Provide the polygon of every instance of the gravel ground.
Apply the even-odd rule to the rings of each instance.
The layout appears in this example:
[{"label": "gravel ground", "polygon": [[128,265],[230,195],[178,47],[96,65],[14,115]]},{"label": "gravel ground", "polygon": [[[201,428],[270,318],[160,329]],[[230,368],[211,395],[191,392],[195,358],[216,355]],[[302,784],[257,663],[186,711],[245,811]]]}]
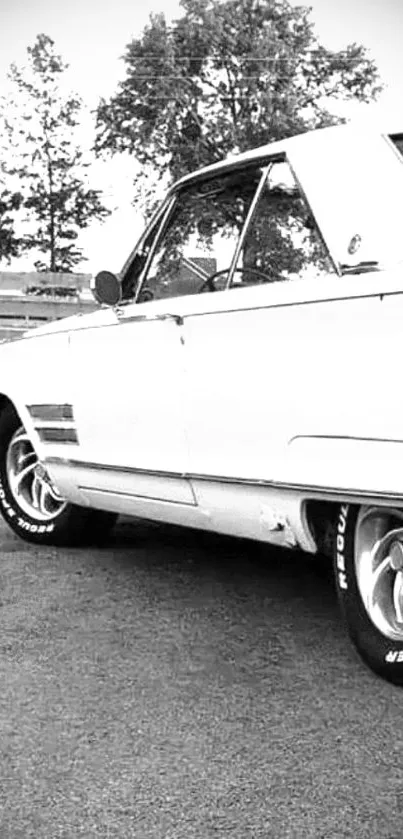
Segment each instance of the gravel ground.
[{"label": "gravel ground", "polygon": [[107,547],[88,550],[39,549],[22,543],[0,523],[1,567],[1,698],[0,839],[75,837],[135,837],[139,839],[204,839],[226,837],[233,839],[400,839],[403,834],[402,691],[376,678],[358,661],[341,625],[331,577],[324,562],[250,543],[150,524],[122,522]]}]

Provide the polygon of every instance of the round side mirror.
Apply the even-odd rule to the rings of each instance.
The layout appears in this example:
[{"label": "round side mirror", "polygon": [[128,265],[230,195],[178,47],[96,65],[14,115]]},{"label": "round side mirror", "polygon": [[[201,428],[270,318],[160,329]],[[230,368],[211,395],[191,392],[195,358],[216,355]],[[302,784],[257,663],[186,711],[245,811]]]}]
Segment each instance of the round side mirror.
[{"label": "round side mirror", "polygon": [[106,305],[111,307],[119,304],[122,298],[122,294],[121,283],[116,275],[109,271],[101,271],[91,280],[91,290],[95,299],[98,303]]}]

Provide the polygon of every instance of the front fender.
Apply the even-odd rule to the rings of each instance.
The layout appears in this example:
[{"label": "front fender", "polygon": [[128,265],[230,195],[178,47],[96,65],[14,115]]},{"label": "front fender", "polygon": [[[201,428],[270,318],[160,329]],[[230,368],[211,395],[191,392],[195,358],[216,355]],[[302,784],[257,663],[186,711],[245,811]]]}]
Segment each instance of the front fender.
[{"label": "front fender", "polygon": [[19,416],[39,457],[44,455],[43,445],[34,426],[28,405],[58,405],[72,402],[71,378],[68,361],[69,332],[52,334],[23,337],[16,341],[3,343],[0,347],[0,405],[11,402]]}]

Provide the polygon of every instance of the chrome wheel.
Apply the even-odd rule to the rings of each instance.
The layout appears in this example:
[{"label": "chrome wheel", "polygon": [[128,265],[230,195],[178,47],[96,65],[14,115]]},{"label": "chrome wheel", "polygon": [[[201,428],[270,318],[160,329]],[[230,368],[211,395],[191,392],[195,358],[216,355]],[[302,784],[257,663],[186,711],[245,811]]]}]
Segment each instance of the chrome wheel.
[{"label": "chrome wheel", "polygon": [[67,502],[62,498],[50,478],[46,470],[37,457],[24,428],[20,427],[11,438],[7,452],[6,463],[7,477],[10,490],[17,504],[24,513],[36,521],[49,521],[59,515],[66,506]]},{"label": "chrome wheel", "polygon": [[385,636],[396,641],[403,642],[403,511],[385,508],[362,508],[358,516],[355,534],[354,558],[358,588],[366,610],[373,624]]}]

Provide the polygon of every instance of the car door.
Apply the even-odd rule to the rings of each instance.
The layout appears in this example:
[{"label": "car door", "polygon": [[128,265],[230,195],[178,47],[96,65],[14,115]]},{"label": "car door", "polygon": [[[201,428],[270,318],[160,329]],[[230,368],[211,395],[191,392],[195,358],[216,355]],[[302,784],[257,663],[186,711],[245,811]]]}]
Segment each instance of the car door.
[{"label": "car door", "polygon": [[[120,336],[125,319],[135,331],[137,349],[132,339],[119,347],[120,359],[140,356],[145,364],[138,409],[143,414],[136,422],[148,442],[137,456],[140,467],[190,476],[247,478],[275,475],[280,441],[287,440],[293,425],[293,411],[284,411],[284,400],[292,404],[291,384],[287,391],[287,378],[291,378],[293,361],[288,341],[290,317],[296,329],[301,328],[295,314],[271,308],[291,275],[298,276],[309,266],[314,273],[331,271],[332,266],[320,248],[320,242],[283,154],[263,163],[253,162],[192,181],[178,192],[166,216],[136,294],[136,304],[130,304],[119,325]],[[152,450],[152,441],[159,430],[154,423],[163,403],[169,407],[168,417],[176,418],[167,436],[162,435],[162,447]],[[181,427],[181,458],[175,454],[175,447],[167,448]],[[181,373],[173,392],[172,365],[179,365]],[[172,393],[180,394],[178,415],[171,407]],[[160,364],[149,359],[157,359],[166,346],[171,347]],[[149,382],[157,383],[162,382],[150,398]],[[310,236],[308,252],[304,254],[306,236]],[[318,255],[312,269],[313,254]]]},{"label": "car door", "polygon": [[75,475],[81,492],[96,506],[163,518],[164,504],[195,507],[195,499],[189,483],[183,476],[188,467],[184,419],[184,360],[180,318],[171,315],[164,300],[155,301],[145,294],[140,305],[135,300],[136,281],[154,251],[172,203],[170,198],[160,207],[123,271],[123,286],[125,298],[120,306],[102,310],[70,334],[69,356],[73,373],[73,405],[78,437]]},{"label": "car door", "polygon": [[193,496],[187,481],[179,476],[186,472],[187,460],[184,427],[183,395],[184,389],[184,364],[180,325],[175,318],[167,317],[162,304],[145,303],[141,308],[130,303],[119,310],[109,310],[107,323],[100,325],[93,321],[70,334],[70,357],[75,374],[73,406],[79,444],[78,459],[81,465],[81,487],[93,503],[107,493],[124,503],[124,496],[142,497],[167,502],[193,504]]},{"label": "car door", "polygon": [[[156,502],[195,506],[196,502],[189,478],[189,456],[187,429],[191,407],[189,399],[189,378],[192,374],[187,364],[186,325],[187,312],[206,308],[205,301],[227,296],[224,291],[231,262],[260,177],[250,165],[244,173],[218,175],[180,190],[168,204],[157,229],[134,254],[124,271],[122,286],[127,300],[104,316],[102,326],[93,321],[71,333],[70,349],[75,375],[74,413],[79,440],[80,488],[98,506],[105,494],[123,502],[127,495],[136,496],[136,506],[141,495]],[[136,285],[136,271],[143,279]]]},{"label": "car door", "polygon": [[[189,468],[186,430],[187,412],[184,318],[193,294],[201,301],[206,295],[197,293],[211,290],[206,281],[220,266],[220,259],[225,266],[239,234],[239,221],[222,237],[219,261],[211,247],[211,239],[217,240],[215,221],[210,209],[224,188],[221,178],[206,185],[182,192],[170,198],[124,268],[122,279],[124,298],[122,304],[85,322],[70,335],[70,358],[73,370],[74,412],[78,438],[75,460],[76,484],[92,504],[147,515],[176,520],[172,513],[166,514],[167,504],[178,506],[178,521],[196,524],[195,497],[188,476]],[[199,251],[195,237],[199,223],[203,229],[203,247]],[[139,507],[141,498],[147,499],[147,504]],[[248,195],[254,193],[248,184]]]}]

